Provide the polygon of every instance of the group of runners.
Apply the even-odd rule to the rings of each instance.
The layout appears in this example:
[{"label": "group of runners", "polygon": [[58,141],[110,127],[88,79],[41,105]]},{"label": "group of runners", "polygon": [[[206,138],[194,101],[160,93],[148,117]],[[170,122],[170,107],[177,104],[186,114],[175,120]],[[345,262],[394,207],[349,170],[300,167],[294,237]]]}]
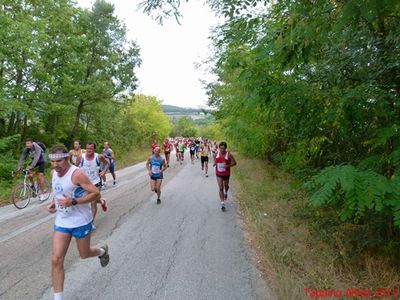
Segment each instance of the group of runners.
[{"label": "group of runners", "polygon": [[[106,200],[101,195],[101,190],[106,184],[106,172],[110,172],[113,179],[113,185],[117,184],[114,166],[115,155],[108,142],[104,142],[104,147],[101,154],[96,153],[96,143],[87,141],[85,149],[81,149],[81,142],[75,139],[73,149],[69,150],[63,145],[56,145],[51,148],[48,156],[50,160],[52,171],[51,175],[54,198],[47,206],[48,212],[56,214],[53,234],[51,268],[54,296],[54,300],[62,300],[64,287],[64,260],[72,238],[76,239],[78,251],[81,258],[98,257],[103,268],[111,261],[107,244],[97,247],[91,246],[91,232],[96,229],[94,222],[97,212],[97,205],[100,205],[104,213],[108,209]],[[216,142],[211,142],[204,138],[166,138],[161,147],[155,141],[152,146],[152,152],[146,163],[146,167],[150,178],[151,191],[155,192],[157,196],[157,204],[161,204],[161,186],[164,173],[170,165],[170,155],[174,148],[177,154],[177,159],[182,165],[184,158],[185,150],[189,150],[192,164],[197,159],[201,159],[201,169],[208,178],[208,162],[212,158],[219,190],[220,207],[222,211],[226,210],[225,206],[228,196],[230,173],[230,168],[236,165],[236,161],[231,152],[227,151],[227,144],[223,141],[217,146]],[[28,170],[38,169],[39,175],[38,181],[40,188],[44,191],[43,175],[45,171],[45,146],[27,138],[17,169],[21,169],[24,162],[29,155],[33,161],[28,165]],[[165,158],[160,154],[163,149]]]},{"label": "group of runners", "polygon": [[201,169],[204,173],[205,177],[209,177],[208,170],[208,166],[211,155],[219,189],[219,193],[220,207],[222,211],[226,210],[225,202],[227,201],[229,188],[230,172],[231,167],[236,166],[236,161],[231,152],[227,151],[227,142],[221,142],[218,146],[215,141],[211,142],[206,138],[188,138],[178,137],[172,139],[166,138],[163,143],[162,148],[165,155],[165,160],[161,155],[161,148],[155,141],[152,146],[152,155],[147,161],[146,165],[150,178],[150,182],[151,190],[157,194],[157,204],[161,204],[161,186],[163,178],[163,172],[169,167],[171,150],[175,147],[177,161],[183,164],[185,151],[189,149],[191,162],[193,165],[196,159],[201,159]]}]

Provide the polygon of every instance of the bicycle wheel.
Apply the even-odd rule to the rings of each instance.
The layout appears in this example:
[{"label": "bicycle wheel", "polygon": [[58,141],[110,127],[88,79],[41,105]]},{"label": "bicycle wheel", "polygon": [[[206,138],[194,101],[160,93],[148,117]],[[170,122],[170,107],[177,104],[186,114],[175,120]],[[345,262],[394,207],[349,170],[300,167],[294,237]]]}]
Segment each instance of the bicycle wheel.
[{"label": "bicycle wheel", "polygon": [[29,204],[31,197],[31,190],[29,186],[28,185],[21,183],[23,184],[18,185],[13,189],[12,196],[12,201],[15,207],[19,209],[23,209],[24,208]]},{"label": "bicycle wheel", "polygon": [[39,188],[40,191],[38,193],[39,198],[38,198],[40,202],[42,202],[47,201],[50,197],[52,191],[51,186],[46,180],[45,183],[46,192],[42,192]]}]

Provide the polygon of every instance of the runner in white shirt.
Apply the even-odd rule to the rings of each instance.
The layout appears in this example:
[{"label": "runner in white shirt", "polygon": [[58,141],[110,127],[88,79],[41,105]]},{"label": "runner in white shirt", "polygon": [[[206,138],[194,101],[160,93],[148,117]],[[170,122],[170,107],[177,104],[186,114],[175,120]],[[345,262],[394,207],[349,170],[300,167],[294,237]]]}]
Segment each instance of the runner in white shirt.
[{"label": "runner in white shirt", "polygon": [[109,262],[108,246],[96,247],[90,246],[90,239],[93,219],[91,209],[89,203],[100,200],[100,192],[90,181],[84,172],[75,166],[71,165],[67,148],[62,145],[56,145],[50,151],[49,158],[51,162],[52,170],[52,185],[54,196],[54,200],[46,207],[50,213],[56,213],[52,246],[52,264],[51,268],[54,297],[55,300],[63,300],[64,280],[65,275],[64,266],[64,260],[72,238],[75,237],[80,257],[84,259],[86,258],[98,256],[100,259],[101,266],[105,267]]},{"label": "runner in white shirt", "polygon": [[[109,163],[108,159],[105,159],[103,155],[95,153],[96,145],[94,142],[88,142],[86,145],[86,150],[85,154],[81,157],[80,164],[80,168],[84,170],[86,174],[89,178],[92,184],[94,184],[101,192],[101,177],[105,175],[109,167]],[[105,199],[101,199],[96,202],[92,202],[91,205],[93,217],[93,223],[97,213],[97,203],[100,203],[104,212],[107,211],[107,203]],[[105,166],[103,170],[99,173],[101,162]],[[93,229],[97,229],[96,228],[93,224]]]}]

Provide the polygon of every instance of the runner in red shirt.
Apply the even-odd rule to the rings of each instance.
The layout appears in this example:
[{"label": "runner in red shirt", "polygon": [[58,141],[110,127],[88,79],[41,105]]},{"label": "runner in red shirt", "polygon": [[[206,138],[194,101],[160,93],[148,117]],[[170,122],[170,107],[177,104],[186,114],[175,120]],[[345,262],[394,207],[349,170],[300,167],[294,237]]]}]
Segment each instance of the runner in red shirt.
[{"label": "runner in red shirt", "polygon": [[168,138],[166,138],[163,145],[164,154],[165,154],[166,163],[167,167],[169,167],[170,155],[171,150],[172,152],[172,146]]},{"label": "runner in red shirt", "polygon": [[231,153],[227,151],[227,143],[222,141],[219,145],[219,149],[215,158],[214,165],[216,168],[216,173],[217,181],[219,188],[219,195],[221,203],[221,210],[225,212],[225,202],[228,196],[230,174],[230,168],[236,165],[236,161]]},{"label": "runner in red shirt", "polygon": [[155,139],[152,145],[152,153],[154,153],[154,149],[158,147],[159,149],[159,146],[156,140]]}]

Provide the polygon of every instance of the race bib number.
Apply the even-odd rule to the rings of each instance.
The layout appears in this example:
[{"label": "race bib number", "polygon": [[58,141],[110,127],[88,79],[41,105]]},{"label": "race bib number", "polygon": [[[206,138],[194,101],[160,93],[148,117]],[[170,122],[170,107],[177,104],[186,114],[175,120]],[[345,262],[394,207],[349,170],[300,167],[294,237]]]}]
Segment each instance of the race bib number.
[{"label": "race bib number", "polygon": [[88,177],[92,180],[96,179],[96,178],[98,174],[99,173],[95,174],[97,173],[93,170],[91,168],[90,170],[86,170],[86,173]]},{"label": "race bib number", "polygon": [[152,165],[152,173],[155,174],[159,174],[161,173],[161,169],[160,166],[156,165]]},{"label": "race bib number", "polygon": [[226,170],[226,163],[217,163],[217,170],[220,172],[225,172]]},{"label": "race bib number", "polygon": [[70,210],[70,208],[68,207],[64,207],[60,205],[58,199],[56,199],[56,206],[57,212],[63,213],[65,214],[69,212]]}]

